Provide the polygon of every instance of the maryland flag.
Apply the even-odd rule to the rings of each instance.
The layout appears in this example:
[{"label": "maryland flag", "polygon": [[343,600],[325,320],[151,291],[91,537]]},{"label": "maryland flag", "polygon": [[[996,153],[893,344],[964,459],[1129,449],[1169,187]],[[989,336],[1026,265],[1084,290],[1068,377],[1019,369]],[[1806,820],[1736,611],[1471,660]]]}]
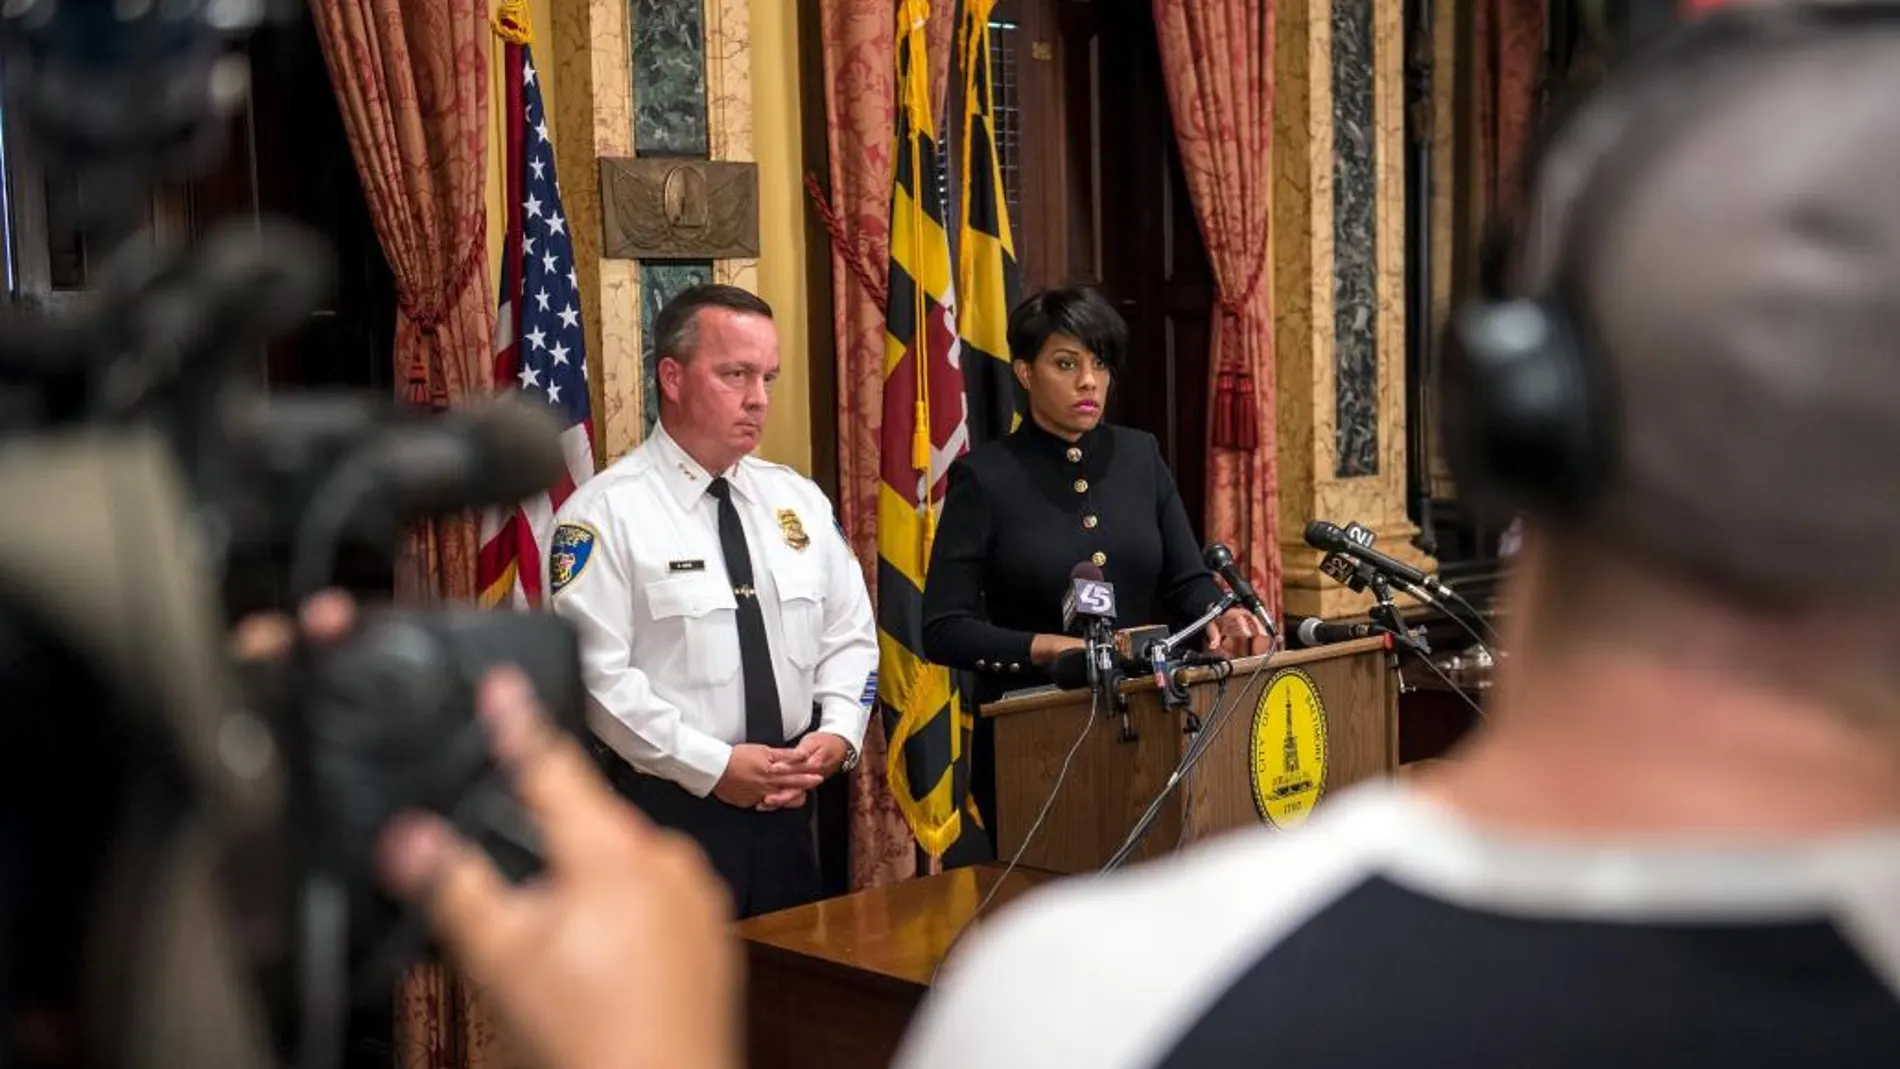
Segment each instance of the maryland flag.
[{"label": "maryland flag", "polygon": [[964,64],[959,200],[961,215],[957,252],[957,316],[961,365],[966,387],[972,445],[1014,431],[1022,412],[1007,345],[1007,319],[1020,298],[1020,280],[997,145],[991,66],[990,15],[997,0],[964,0],[964,12],[959,27],[959,52]]},{"label": "maryland flag", "polygon": [[891,791],[923,850],[940,858],[963,837],[966,819],[982,827],[968,794],[968,741],[974,723],[948,670],[921,659],[922,590],[949,464],[970,446],[1012,429],[1020,417],[1005,344],[1007,314],[1017,294],[1016,268],[995,144],[990,91],[988,16],[995,0],[967,0],[958,38],[966,63],[962,136],[960,254],[954,289],[936,127],[931,114],[925,37],[929,0],[902,0],[897,31],[898,107],[886,316],[879,536],[880,699],[889,747],[887,772]]},{"label": "maryland flag", "polygon": [[929,0],[901,0],[896,31],[897,113],[887,292],[879,514],[879,695],[888,741],[887,775],[894,797],[923,850],[938,858],[961,836],[961,811],[967,797],[966,718],[946,669],[921,658],[922,591],[947,469],[967,441],[962,378],[957,368],[949,246],[941,201],[937,131],[930,112],[926,41]]}]

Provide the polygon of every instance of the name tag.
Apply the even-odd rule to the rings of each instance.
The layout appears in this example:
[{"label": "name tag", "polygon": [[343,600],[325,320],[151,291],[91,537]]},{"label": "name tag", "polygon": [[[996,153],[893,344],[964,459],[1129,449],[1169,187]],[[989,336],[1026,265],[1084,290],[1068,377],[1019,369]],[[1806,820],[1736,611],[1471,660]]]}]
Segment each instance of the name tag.
[{"label": "name tag", "polygon": [[703,560],[676,560],[668,562],[669,573],[701,572],[705,570],[705,564]]}]

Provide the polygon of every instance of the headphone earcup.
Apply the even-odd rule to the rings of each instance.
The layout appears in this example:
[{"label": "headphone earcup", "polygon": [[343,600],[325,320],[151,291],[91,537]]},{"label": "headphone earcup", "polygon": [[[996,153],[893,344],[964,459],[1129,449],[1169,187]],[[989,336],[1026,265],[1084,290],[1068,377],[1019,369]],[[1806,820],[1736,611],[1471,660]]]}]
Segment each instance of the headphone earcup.
[{"label": "headphone earcup", "polygon": [[1533,299],[1470,302],[1453,313],[1442,349],[1439,386],[1441,423],[1446,455],[1462,501],[1487,518],[1503,522],[1524,511],[1571,516],[1590,505],[1608,470],[1613,438],[1607,425],[1606,394],[1569,319],[1552,301]]}]

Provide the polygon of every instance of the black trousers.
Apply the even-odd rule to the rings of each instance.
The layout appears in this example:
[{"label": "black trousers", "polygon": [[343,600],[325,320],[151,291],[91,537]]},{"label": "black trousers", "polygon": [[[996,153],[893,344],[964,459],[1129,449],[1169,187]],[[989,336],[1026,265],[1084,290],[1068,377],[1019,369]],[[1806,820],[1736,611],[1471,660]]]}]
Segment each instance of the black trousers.
[{"label": "black trousers", "polygon": [[969,791],[987,827],[993,831],[997,825],[997,803],[995,765],[994,723],[992,718],[976,715],[974,721],[970,742],[969,763]]},{"label": "black trousers", "polygon": [[699,843],[732,896],[738,917],[744,918],[807,904],[822,898],[811,801],[798,808],[764,812],[736,807],[709,795],[701,799],[671,781],[638,772],[601,743],[595,742],[592,748],[616,790],[657,824],[685,833]]},{"label": "black trousers", "polygon": [[996,760],[993,719],[980,715],[981,707],[999,700],[1009,685],[1028,686],[1045,681],[1039,678],[1013,678],[1004,680],[978,673],[959,673],[955,684],[964,695],[975,695],[977,702],[968,753],[968,791],[984,821],[984,831],[966,823],[964,833],[943,857],[944,868],[955,868],[998,860],[995,845],[998,823]]}]

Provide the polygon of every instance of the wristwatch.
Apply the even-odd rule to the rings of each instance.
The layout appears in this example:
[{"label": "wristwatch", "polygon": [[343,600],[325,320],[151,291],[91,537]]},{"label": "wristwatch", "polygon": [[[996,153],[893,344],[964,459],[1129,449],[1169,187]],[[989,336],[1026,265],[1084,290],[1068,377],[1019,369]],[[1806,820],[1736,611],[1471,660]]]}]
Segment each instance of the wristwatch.
[{"label": "wristwatch", "polygon": [[843,740],[840,736],[846,747],[846,755],[840,766],[840,772],[851,772],[859,765],[860,756],[856,747],[847,740]]}]

